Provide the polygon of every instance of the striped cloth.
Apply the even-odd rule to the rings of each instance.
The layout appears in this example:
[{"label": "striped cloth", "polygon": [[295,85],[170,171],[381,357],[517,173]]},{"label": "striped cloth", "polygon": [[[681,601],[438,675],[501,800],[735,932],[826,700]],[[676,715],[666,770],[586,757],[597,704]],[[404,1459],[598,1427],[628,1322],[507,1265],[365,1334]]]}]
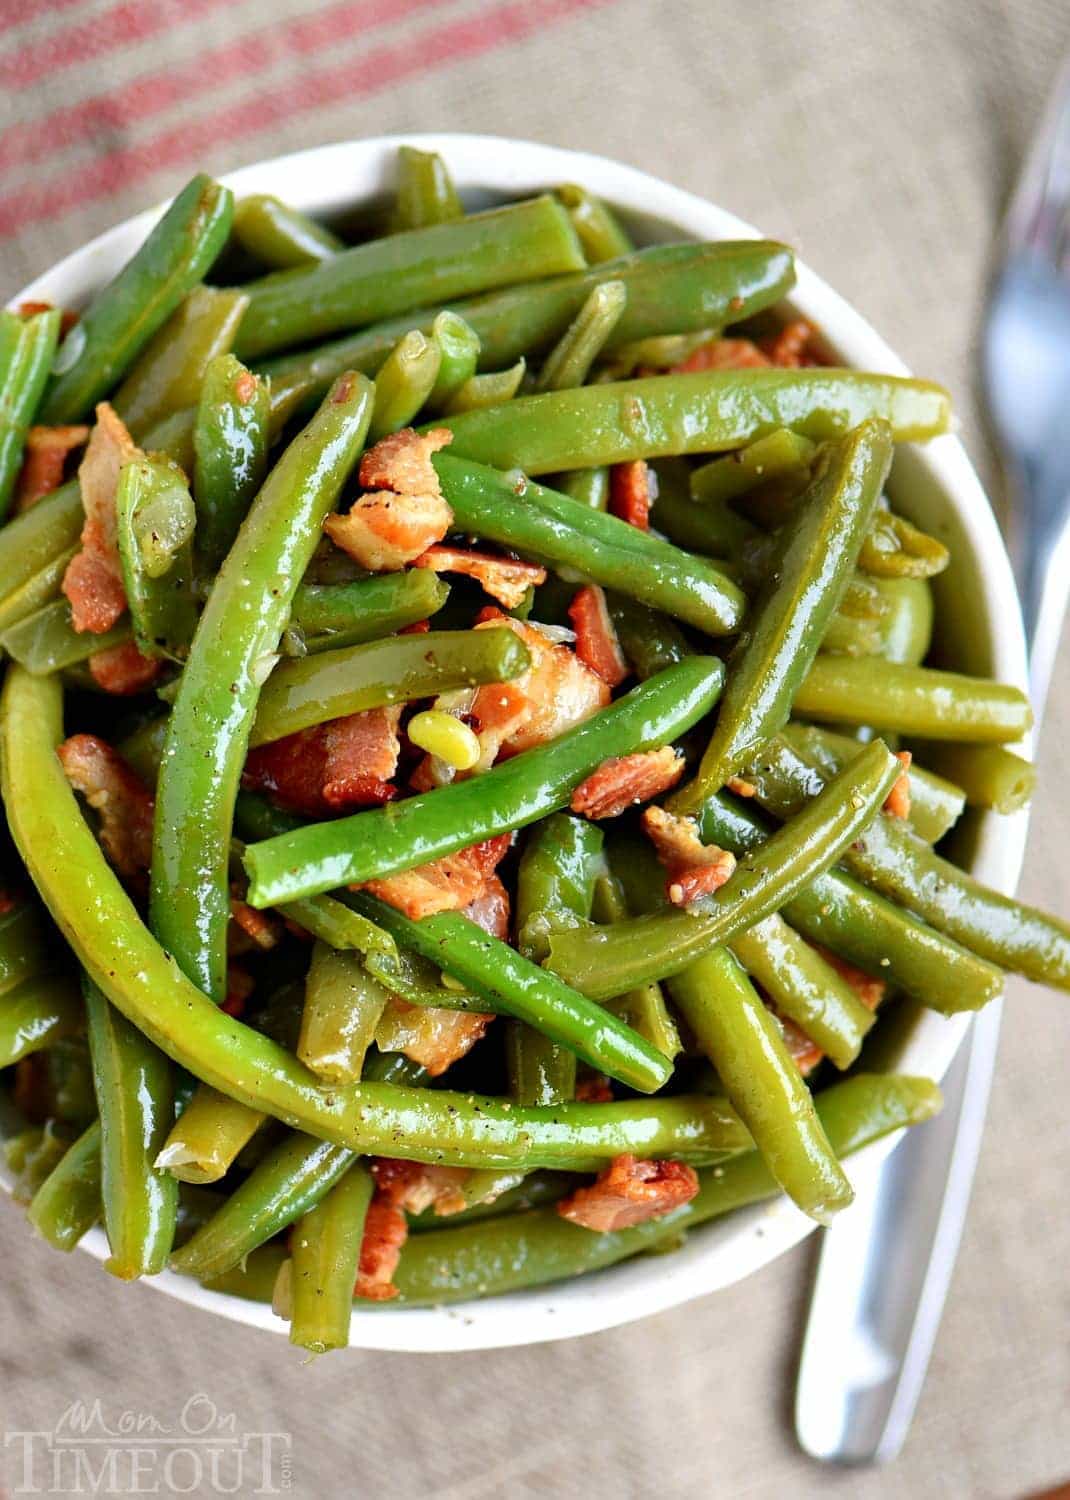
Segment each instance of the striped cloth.
[{"label": "striped cloth", "polygon": [[[346,0],[0,0],[0,262],[5,298],[53,261],[133,210],[173,192],[197,168],[218,172],[282,151],[383,131],[466,129],[522,136],[613,154],[717,200],[793,244],[883,331],[911,365],[951,386],[974,458],[992,475],[974,407],[975,333],[991,233],[1041,98],[1070,34],[1067,0],[902,0],[898,5],[816,0]],[[361,1500],[648,1500],[823,1499],[1012,1500],[1070,1476],[1069,1144],[1065,1102],[1070,1060],[1070,1009],[1063,998],[1013,984],[987,1137],[959,1268],[923,1402],[903,1459],[887,1472],[828,1474],[802,1460],[791,1441],[789,1395],[811,1251],[804,1246],[742,1285],[642,1324],[569,1343],[443,1359],[349,1352],[302,1367],[284,1341],[233,1326],[110,1279],[83,1255],[64,1260],[32,1241],[19,1211],[0,1201],[0,1433],[49,1429],[74,1400],[167,1417],[199,1391],[236,1417],[239,1431],[291,1432],[293,1495]],[[1065,671],[1053,694],[1040,768],[1044,815],[1036,819],[1022,894],[1057,911],[1070,911],[1070,824],[1060,752],[1070,738],[1070,682]],[[0,1471],[10,1491],[18,1481],[19,1438],[0,1446]]]}]

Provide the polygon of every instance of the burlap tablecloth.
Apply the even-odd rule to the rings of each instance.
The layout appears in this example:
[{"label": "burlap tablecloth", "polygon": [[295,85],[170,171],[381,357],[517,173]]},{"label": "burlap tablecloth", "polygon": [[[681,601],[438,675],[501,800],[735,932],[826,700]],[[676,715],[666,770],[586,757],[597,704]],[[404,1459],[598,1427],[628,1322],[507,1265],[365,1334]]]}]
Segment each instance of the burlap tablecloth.
[{"label": "burlap tablecloth", "polygon": [[[701,0],[439,0],[277,0],[268,8],[246,0],[4,0],[0,7],[0,217],[4,294],[126,213],[175,189],[194,166],[217,171],[300,146],[398,129],[494,130],[615,155],[719,201],[794,246],[881,329],[912,366],[952,387],[972,454],[991,473],[975,416],[977,315],[989,238],[1036,111],[1070,33],[1067,0],[931,0],[926,4]],[[1061,997],[1013,984],[990,1120],[963,1249],[923,1402],[902,1459],[884,1472],[829,1473],[807,1462],[792,1443],[789,1402],[812,1253],[805,1245],[740,1286],[634,1326],[575,1342],[486,1354],[426,1357],[353,1353],[303,1368],[286,1343],[110,1281],[88,1257],[61,1258],[35,1244],[11,1204],[0,1204],[0,1431],[47,1430],[74,1399],[162,1413],[201,1390],[248,1429],[292,1432],[292,1485],[298,1495],[480,1500],[492,1496],[705,1496],[1014,1497],[1070,1477],[1070,1239],[1069,1010]],[[1070,727],[1070,675],[1064,668],[1052,694],[1024,895],[1065,914],[1070,904],[1070,821],[1059,772]],[[11,1489],[19,1482],[18,1440],[0,1457]]]}]

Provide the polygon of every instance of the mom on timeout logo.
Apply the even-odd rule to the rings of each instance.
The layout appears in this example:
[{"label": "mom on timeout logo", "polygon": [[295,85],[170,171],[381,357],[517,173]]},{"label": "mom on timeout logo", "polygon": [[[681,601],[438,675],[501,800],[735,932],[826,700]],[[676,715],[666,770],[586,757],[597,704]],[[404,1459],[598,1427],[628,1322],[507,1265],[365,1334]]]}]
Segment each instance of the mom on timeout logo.
[{"label": "mom on timeout logo", "polygon": [[63,1411],[51,1429],[10,1430],[4,1433],[6,1479],[9,1495],[126,1495],[165,1494],[277,1495],[292,1488],[291,1434],[284,1432],[245,1430],[234,1413],[221,1411],[206,1393],[193,1393],[170,1419],[152,1412],[127,1409],[108,1415],[99,1397],[89,1404],[79,1398]]}]

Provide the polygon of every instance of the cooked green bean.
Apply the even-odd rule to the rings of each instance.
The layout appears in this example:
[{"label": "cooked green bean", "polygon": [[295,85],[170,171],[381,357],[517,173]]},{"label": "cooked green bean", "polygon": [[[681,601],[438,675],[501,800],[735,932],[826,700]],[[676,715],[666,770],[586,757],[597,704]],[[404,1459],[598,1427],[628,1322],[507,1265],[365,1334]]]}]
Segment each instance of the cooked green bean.
[{"label": "cooked green bean", "polygon": [[460,219],[463,215],[463,209],[447,165],[437,153],[423,151],[413,147],[403,145],[398,148],[396,198],[393,221],[394,231],[415,230]]},{"label": "cooked green bean", "polygon": [[[1036,769],[1030,762],[1002,747],[951,744],[946,746],[928,744],[923,751],[925,761],[961,789],[968,805],[991,809],[1003,815],[1021,810],[1030,803],[1036,784]],[[927,774],[912,766],[912,785],[917,786],[919,777]]]},{"label": "cooked green bean", "polygon": [[557,566],[566,566],[591,581],[613,589],[681,619],[712,635],[736,630],[743,614],[744,596],[718,568],[624,522],[538,484],[442,453],[435,455],[434,464],[459,528]]},{"label": "cooked green bean", "polygon": [[80,1030],[84,1024],[85,1015],[77,984],[70,976],[44,974],[27,979],[0,998],[0,1068],[8,1067],[34,1052],[50,1047],[57,1041]]},{"label": "cooked green bean", "polygon": [[208,362],[200,389],[192,435],[194,458],[194,489],[197,513],[197,549],[203,564],[217,569],[232,545],[253,498],[264,481],[268,463],[270,398],[267,379],[252,374],[232,355],[226,352]]},{"label": "cooked green bean", "polygon": [[58,597],[65,572],[77,549],[71,548],[60,553],[24,583],[11,591],[0,602],[0,635],[9,627],[18,623]]},{"label": "cooked green bean", "polygon": [[747,633],[735,654],[713,734],[696,776],[668,802],[673,811],[692,812],[737,771],[747,757],[787,721],[797,688],[816,657],[826,626],[842,595],[892,460],[892,432],[882,420],[864,422],[840,442],[825,450],[817,478],[800,502],[785,536],[776,571],[760,595],[748,620]]},{"label": "cooked green bean", "polygon": [[0,308],[0,522],[5,517],[14,494],[22,461],[26,437],[39,407],[59,338],[60,312],[54,308],[25,317]]},{"label": "cooked green bean", "polygon": [[578,313],[545,360],[534,388],[539,391],[572,389],[585,383],[592,367],[607,343],[626,306],[627,292],[624,282],[611,280],[602,283],[591,291]]},{"label": "cooked green bean", "polygon": [[112,1254],[104,1268],[124,1281],[163,1270],[172,1245],[177,1207],[177,1182],[154,1165],[173,1117],[173,1096],[168,1059],[109,1002],[89,978],[83,985],[95,1087],[101,1125],[101,1175],[105,1225]]},{"label": "cooked green bean", "polygon": [[891,579],[902,578],[926,579],[944,571],[950,559],[948,549],[939,541],[923,532],[902,517],[887,510],[880,510],[862,546],[859,561],[863,570],[878,577]]},{"label": "cooked green bean", "polygon": [[449,596],[449,586],[431,569],[415,569],[337,584],[301,584],[295,593],[291,619],[302,631],[309,654],[378,639],[433,616],[442,608]]},{"label": "cooked green bean", "polygon": [[350,248],[315,264],[273,273],[244,287],[250,301],[234,350],[243,359],[259,356],[318,337],[376,322],[436,303],[547,276],[584,269],[583,255],[567,214],[552,198],[543,196],[455,221],[412,230]]},{"label": "cooked green bean", "polygon": [[606,596],[610,615],[625,657],[642,681],[693,654],[685,636],[672,619],[626,596],[610,593]]},{"label": "cooked green bean", "polygon": [[776,428],[787,427],[815,440],[835,439],[873,416],[887,420],[896,441],[919,441],[947,430],[950,399],[940,386],[907,378],[821,368],[790,370],[771,368],[661,376],[522,397],[504,407],[461,414],[451,422],[454,454],[501,469],[518,468],[530,475],[606,463],[730,449]]},{"label": "cooked green bean", "polygon": [[422,698],[464,687],[511,680],[529,669],[531,658],[521,639],[505,627],[486,630],[429,632],[372,641],[278,664],[262,688],[249,740],[251,747],[275,740],[317,723],[375,707]]},{"label": "cooked green bean", "polygon": [[173,465],[147,458],[126,464],[121,470],[116,495],[117,536],[123,579],[135,641],[142,655],[180,660],[186,656],[196,626],[197,612],[193,592],[193,555],[194,505],[183,473]]},{"label": "cooked green bean", "polygon": [[52,674],[85,661],[96,653],[129,640],[133,634],[129,616],[124,615],[116,625],[102,634],[75,631],[72,621],[70,604],[64,597],[47,604],[7,628],[0,637],[0,648],[15,661],[35,675]]},{"label": "cooked green bean", "polygon": [[102,1215],[101,1122],[95,1119],[67,1150],[58,1164],[36,1191],[27,1211],[30,1224],[53,1248],[66,1252],[72,1251]]},{"label": "cooked green bean", "polygon": [[375,383],[375,403],[367,440],[372,443],[389,433],[410,425],[427,401],[438,377],[441,357],[437,343],[417,330],[412,330],[403,336],[377,371]]},{"label": "cooked green bean", "polygon": [[290,1342],[315,1354],[348,1345],[354,1286],[359,1262],[365,1218],[373,1190],[372,1176],[358,1164],[354,1164],[317,1205],[308,1211],[296,1223],[290,1239],[289,1284],[290,1316]]},{"label": "cooked green bean", "polygon": [[316,263],[344,249],[344,242],[322,225],[272,195],[258,194],[239,199],[235,204],[233,218],[233,236],[249,253],[269,268],[282,269]]},{"label": "cooked green bean", "polygon": [[793,709],[798,715],[833,722],[866,726],[926,738],[982,743],[1000,743],[1020,739],[1033,724],[1027,696],[1017,687],[931,668],[865,659],[819,657],[812,665],[794,697]]},{"label": "cooked green bean", "polygon": [[595,265],[614,260],[631,252],[633,248],[631,239],[607,204],[577,184],[563,184],[556,191],[556,195],[566,208],[579,237],[589,264]]},{"label": "cooked green bean", "polygon": [[439,353],[438,372],[426,403],[433,412],[443,410],[460,390],[476,373],[481,345],[480,337],[462,316],[449,310],[444,310],[435,317],[430,329],[429,337]]},{"label": "cooked green bean", "polygon": [[229,235],[233,206],[232,192],[202,174],[194,177],[172,202],[133,257],[99,294],[65,338],[58,355],[56,376],[45,398],[41,419],[49,424],[82,420],[128,371],[145,346],[208,271]]},{"label": "cooked green bean", "polygon": [[460,413],[496,407],[510,401],[517,395],[525,378],[527,365],[523,356],[511,366],[503,370],[473,375],[457,388],[445,404],[443,410],[446,417],[451,419]]},{"label": "cooked green bean", "polygon": [[651,510],[651,524],[678,545],[707,556],[735,559],[740,583],[750,588],[752,580],[740,563],[746,559],[755,539],[760,545],[758,563],[749,569],[762,582],[768,570],[768,556],[775,546],[775,539],[757,531],[753,525],[726,503],[714,502],[700,504],[691,499],[689,489],[691,471],[687,459],[677,457],[658,460],[652,467],[657,480],[657,491]]},{"label": "cooked green bean", "polygon": [[307,978],[297,1055],[317,1076],[331,1082],[352,1082],[360,1079],[366,1054],[389,995],[367,974],[361,961],[352,951],[336,950],[321,942],[316,942]]},{"label": "cooked green bean", "polygon": [[142,352],[111,402],[131,433],[138,439],[163,419],[197,404],[205,374],[212,360],[228,353],[249,302],[245,295],[235,289],[223,290],[201,286],[191,291]]},{"label": "cooked green bean", "polygon": [[760,484],[787,479],[796,481],[800,490],[805,488],[816,451],[815,443],[787,429],[777,429],[737,450],[694,470],[690,477],[690,492],[692,499],[701,504],[725,504]]},{"label": "cooked green bean", "polygon": [[[605,1006],[671,1060],[683,1049],[679,1032],[666,1004],[662,989],[655,981],[605,1001]],[[624,865],[631,855],[631,848],[624,849],[619,847],[609,850],[609,870],[595,879],[592,915],[596,921],[603,924],[621,921],[631,914],[623,886],[615,871]]]},{"label": "cooked green bean", "polygon": [[34,506],[7,522],[0,530],[0,598],[5,601],[79,541],[85,515],[78,483],[72,480],[38,500]]},{"label": "cooked green bean", "polygon": [[715,658],[695,657],[665,671],[559,737],[500,764],[477,777],[404,799],[388,809],[365,812],[323,824],[315,824],[248,846],[244,861],[251,881],[248,900],[255,906],[271,905],[347,884],[358,884],[417,866],[466,846],[524,826],[565,806],[574,788],[608,756],[622,755],[670,743],[708,711],[720,691],[724,668]]},{"label": "cooked green bean", "polygon": [[605,511],[608,505],[610,481],[609,467],[599,466],[594,468],[574,470],[557,477],[556,487],[561,493],[593,510]]},{"label": "cooked green bean", "polygon": [[39,904],[36,900],[19,901],[5,912],[0,913],[0,996],[6,995],[29,979],[40,975],[53,965],[52,934]]},{"label": "cooked green bean", "polygon": [[214,1183],[226,1174],[239,1154],[265,1122],[266,1115],[219,1093],[205,1084],[200,1084],[173,1125],[154,1162],[156,1169],[167,1172],[180,1181],[197,1184]]},{"label": "cooked green bean", "polygon": [[363,443],[372,404],[372,389],[362,376],[343,376],[310,424],[293,442],[271,470],[222,566],[197,627],[171,716],[157,790],[150,905],[152,926],[182,968],[218,1001],[225,995],[225,938],[229,912],[227,865],[234,800],[259,693],[289,614],[291,599],[318,541],[324,517],[332,510]]}]

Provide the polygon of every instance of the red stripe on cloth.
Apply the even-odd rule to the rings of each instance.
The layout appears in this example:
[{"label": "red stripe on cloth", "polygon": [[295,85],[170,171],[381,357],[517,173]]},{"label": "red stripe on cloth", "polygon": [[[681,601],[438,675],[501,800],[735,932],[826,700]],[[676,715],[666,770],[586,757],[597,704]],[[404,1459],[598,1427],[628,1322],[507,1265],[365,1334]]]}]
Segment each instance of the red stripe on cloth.
[{"label": "red stripe on cloth", "polygon": [[28,24],[42,16],[51,16],[57,11],[76,5],[84,4],[86,0],[35,0],[23,0],[19,5],[16,0],[11,0],[11,9],[0,9],[0,34]]},{"label": "red stripe on cloth", "polygon": [[196,120],[160,134],[143,145],[125,148],[54,179],[9,194],[0,205],[0,238],[10,238],[32,223],[55,220],[76,207],[102,199],[151,174],[196,160],[199,153],[261,133],[273,125],[337,100],[374,94],[404,78],[432,71],[445,65],[483,54],[584,11],[603,8],[617,0],[515,0],[487,13],[430,29],[416,42],[382,46],[352,60],[308,73],[290,83],[267,89],[225,109],[216,109]]},{"label": "red stripe on cloth", "polygon": [[63,69],[146,39],[162,31],[171,29],[221,6],[241,3],[241,0],[151,0],[122,0],[119,4],[87,20],[65,28],[30,45],[21,46],[12,56],[0,60],[0,86],[18,90],[25,89]]},{"label": "red stripe on cloth", "polygon": [[267,69],[292,53],[311,54],[382,26],[400,22],[423,9],[453,2],[449,0],[340,0],[317,13],[256,31],[218,48],[203,52],[190,62],[143,75],[114,92],[94,96],[40,119],[12,126],[0,138],[0,167],[25,166],[99,133],[116,134],[202,92]]}]

